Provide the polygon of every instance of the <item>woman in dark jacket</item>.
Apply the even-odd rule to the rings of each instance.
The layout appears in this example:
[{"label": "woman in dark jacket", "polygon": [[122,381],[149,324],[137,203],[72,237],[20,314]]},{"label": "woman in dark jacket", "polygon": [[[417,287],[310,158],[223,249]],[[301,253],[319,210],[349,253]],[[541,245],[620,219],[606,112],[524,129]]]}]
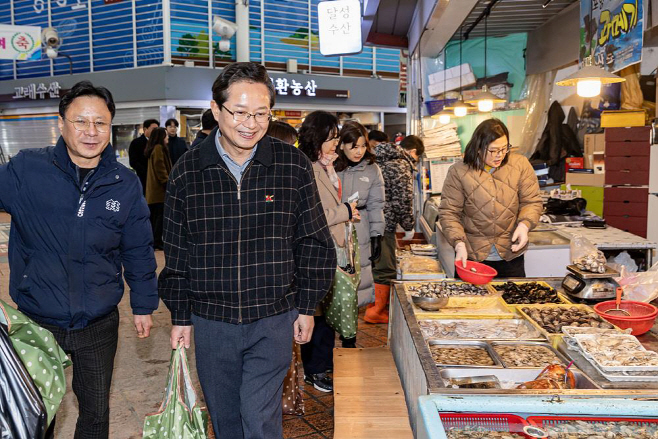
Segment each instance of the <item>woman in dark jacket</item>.
[{"label": "woman in dark jacket", "polygon": [[154,238],[154,249],[163,250],[162,232],[163,230],[163,224],[164,202],[168,178],[172,168],[168,147],[168,137],[165,128],[157,128],[152,131],[145,150],[145,155],[148,161],[147,180],[145,197],[151,213],[151,221]]}]

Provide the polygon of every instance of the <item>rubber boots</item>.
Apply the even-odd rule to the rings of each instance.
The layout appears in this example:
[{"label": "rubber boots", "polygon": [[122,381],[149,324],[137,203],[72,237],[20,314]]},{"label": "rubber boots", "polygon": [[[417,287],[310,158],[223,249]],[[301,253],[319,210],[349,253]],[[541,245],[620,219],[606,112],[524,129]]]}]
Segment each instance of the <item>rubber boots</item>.
[{"label": "rubber boots", "polygon": [[390,293],[390,285],[375,284],[375,302],[373,306],[367,309],[364,318],[365,321],[369,323],[388,323],[389,319],[389,314],[388,305]]}]

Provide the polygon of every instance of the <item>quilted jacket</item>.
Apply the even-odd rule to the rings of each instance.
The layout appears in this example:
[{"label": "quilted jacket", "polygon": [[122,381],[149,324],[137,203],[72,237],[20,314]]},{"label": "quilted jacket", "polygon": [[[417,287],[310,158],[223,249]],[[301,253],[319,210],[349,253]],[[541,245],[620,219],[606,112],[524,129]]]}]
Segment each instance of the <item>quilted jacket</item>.
[{"label": "quilted jacket", "polygon": [[453,247],[462,240],[466,245],[469,259],[481,261],[486,259],[494,244],[502,258],[508,261],[513,259],[525,252],[525,248],[512,252],[512,236],[517,225],[523,221],[531,231],[537,224],[542,211],[542,202],[539,192],[538,181],[532,167],[526,158],[517,154],[511,154],[507,163],[491,173],[472,169],[462,162],[454,164],[449,170],[443,187],[441,204],[439,211],[440,224],[446,238]]}]

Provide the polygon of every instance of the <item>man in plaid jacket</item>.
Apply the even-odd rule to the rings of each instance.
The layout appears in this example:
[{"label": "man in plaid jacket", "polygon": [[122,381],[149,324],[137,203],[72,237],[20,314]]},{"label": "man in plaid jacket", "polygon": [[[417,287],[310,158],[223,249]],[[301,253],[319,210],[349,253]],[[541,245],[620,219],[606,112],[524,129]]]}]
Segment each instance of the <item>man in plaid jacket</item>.
[{"label": "man in plaid jacket", "polygon": [[213,85],[211,108],[218,125],[199,146],[186,153],[175,165],[169,179],[165,203],[164,238],[166,265],[159,277],[159,293],[172,315],[171,345],[174,349],[180,342],[189,348],[193,324],[198,373],[217,438],[282,438],[281,399],[283,380],[291,360],[291,342],[306,343],[312,337],[314,308],[329,290],[336,268],[335,250],[320,201],[310,161],[294,147],[266,135],[275,94],[272,83],[264,67],[255,63],[233,63],[224,68]]}]

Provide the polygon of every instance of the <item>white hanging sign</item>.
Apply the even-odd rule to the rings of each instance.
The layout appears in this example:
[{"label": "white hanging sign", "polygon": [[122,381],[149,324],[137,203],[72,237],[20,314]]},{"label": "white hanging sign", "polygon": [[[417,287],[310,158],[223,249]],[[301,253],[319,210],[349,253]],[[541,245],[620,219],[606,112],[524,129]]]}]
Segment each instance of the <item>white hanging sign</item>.
[{"label": "white hanging sign", "polygon": [[323,56],[355,54],[362,51],[361,20],[361,5],[359,0],[337,0],[335,1],[322,1],[318,3],[318,17],[319,29],[320,51]]},{"label": "white hanging sign", "polygon": [[41,58],[41,28],[34,26],[26,26],[0,25],[0,59],[15,60],[33,60]]}]

